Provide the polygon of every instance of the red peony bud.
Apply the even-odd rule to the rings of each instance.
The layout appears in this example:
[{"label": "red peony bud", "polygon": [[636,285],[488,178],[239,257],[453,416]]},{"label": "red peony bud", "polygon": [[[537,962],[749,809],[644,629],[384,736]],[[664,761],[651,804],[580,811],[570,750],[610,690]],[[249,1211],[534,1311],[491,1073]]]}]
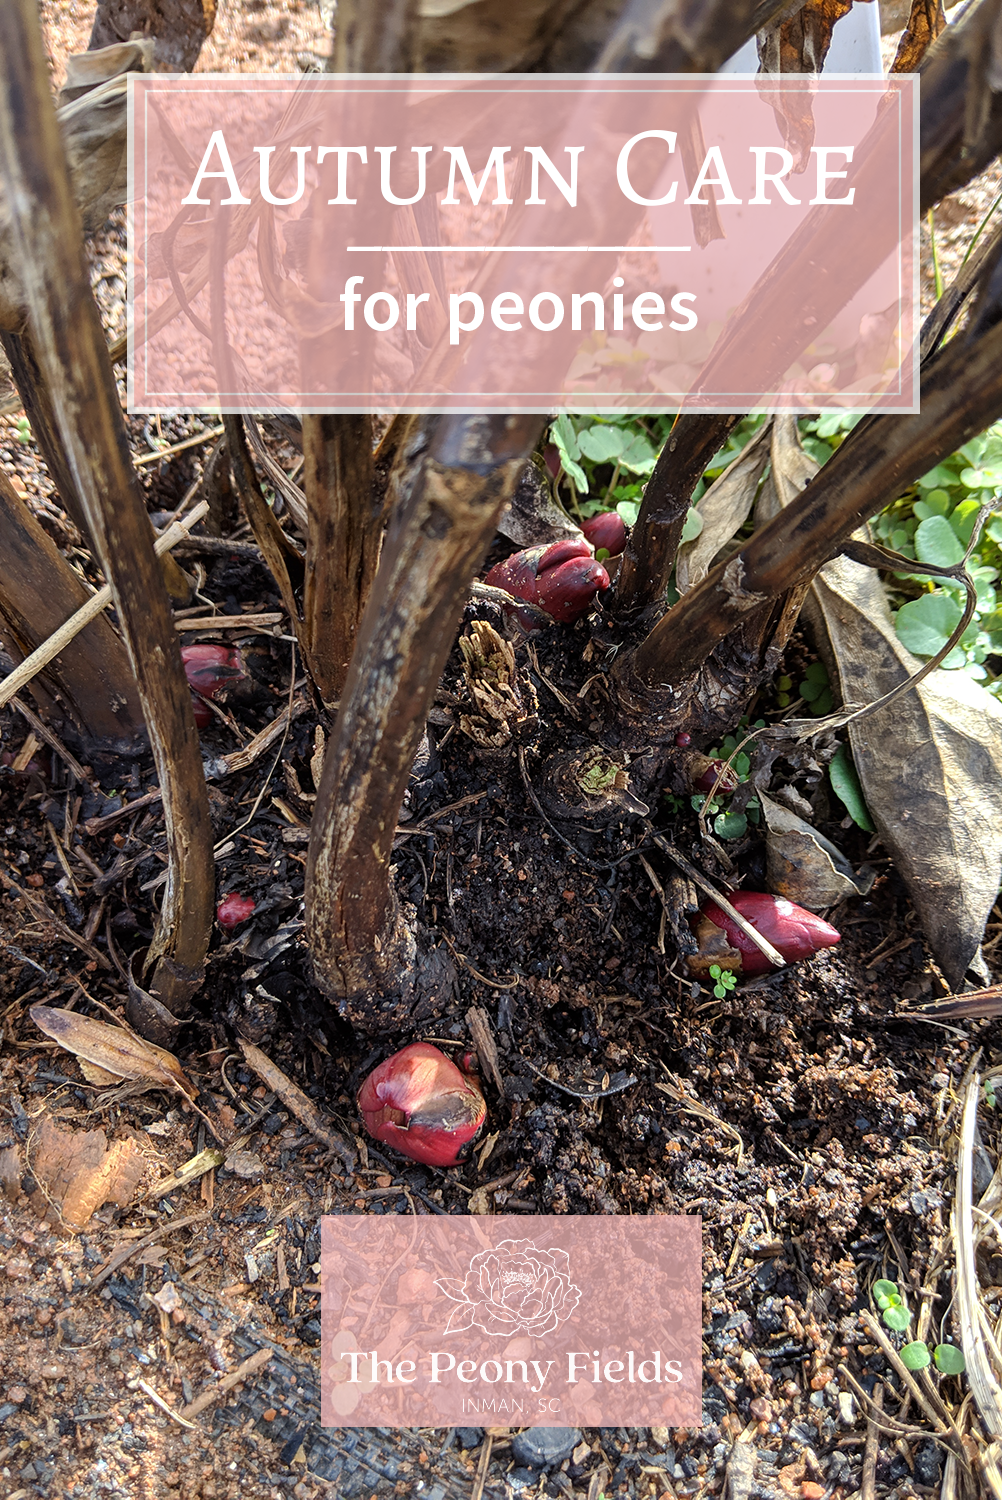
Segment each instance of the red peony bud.
[{"label": "red peony bud", "polygon": [[484,580],[488,585],[500,588],[543,609],[555,619],[564,622],[574,621],[589,610],[597,593],[608,588],[611,580],[605,568],[595,561],[589,542],[567,539],[517,552],[491,569]]},{"label": "red peony bud", "polygon": [[442,1167],[457,1164],[464,1147],[478,1134],[486,1115],[486,1104],[476,1083],[460,1071],[439,1049],[426,1042],[409,1044],[370,1072],[356,1098],[366,1129],[377,1140],[424,1164]]},{"label": "red peony bud", "polygon": [[[736,910],[790,962],[810,957],[819,950],[831,947],[840,942],[840,933],[823,919],[786,899],[761,892],[738,891],[729,898]],[[711,962],[720,962],[722,968],[735,967],[747,975],[766,972],[773,968],[763,953],[720,907],[711,901],[704,906],[695,927],[704,958]],[[728,963],[722,955],[725,944],[741,956],[738,964]],[[698,954],[690,963],[691,967],[701,967]],[[720,952],[713,952],[714,943]]]},{"label": "red peony bud", "polygon": [[[739,778],[733,766],[728,767],[718,783],[717,779],[726,762],[722,759],[709,759],[705,771],[693,780],[694,790],[709,793],[713,792],[715,787],[718,795],[732,793],[739,785]],[[700,756],[693,758],[701,762],[707,758]]]},{"label": "red peony bud", "polygon": [[585,522],[581,528],[584,535],[596,550],[605,549],[612,557],[622,553],[625,547],[627,536],[627,528],[621,516],[615,510],[597,514]]},{"label": "red peony bud", "polygon": [[219,644],[200,643],[181,648],[181,655],[187,681],[193,689],[193,708],[196,725],[200,730],[211,724],[214,715],[202,699],[214,699],[226,689],[246,677],[239,653],[235,648]]},{"label": "red peony bud", "polygon": [[231,893],[222,897],[216,909],[216,918],[220,926],[230,931],[245,921],[255,912],[256,904],[251,898]]},{"label": "red peony bud", "polygon": [[598,592],[608,589],[611,581],[608,573],[602,564],[591,558],[574,558],[539,575],[537,582],[537,604],[559,622],[572,622],[589,611]]},{"label": "red peony bud", "polygon": [[683,748],[687,747],[691,745],[691,735],[686,732],[678,732],[675,736],[675,742],[676,746]]}]

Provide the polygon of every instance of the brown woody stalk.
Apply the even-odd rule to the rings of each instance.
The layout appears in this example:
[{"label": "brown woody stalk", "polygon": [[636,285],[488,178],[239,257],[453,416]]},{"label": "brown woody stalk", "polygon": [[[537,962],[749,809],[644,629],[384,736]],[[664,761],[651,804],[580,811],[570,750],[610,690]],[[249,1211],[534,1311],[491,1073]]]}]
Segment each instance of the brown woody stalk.
[{"label": "brown woody stalk", "polygon": [[[28,655],[59,628],[91,596],[6,478],[0,471],[0,621],[4,621],[22,657]],[[61,650],[58,662],[50,663],[45,671],[50,686],[60,694],[77,725],[89,735],[113,743],[132,742],[145,731],[134,678],[125,648],[104,615],[94,620]]]},{"label": "brown woody stalk", "polygon": [[896,498],[912,482],[1002,415],[1002,325],[998,325],[971,345],[962,338],[953,339],[923,370],[920,414],[870,417],[856,428],[799,497],[749,540],[739,553],[716,566],[701,583],[672,607],[638,648],[615,664],[620,692],[634,712],[653,704],[670,711],[672,693],[693,677],[720,641],[765,602],[812,578],[849,538],[857,527]]},{"label": "brown woody stalk", "polygon": [[164,800],[168,869],[159,923],[147,960],[155,967],[150,987],[174,1014],[183,1014],[200,983],[211,927],[214,873],[207,797],[190,697],[149,523],[131,463],[113,372],[90,288],[79,214],[75,205],[48,82],[48,74],[35,0],[6,0],[0,8],[0,158],[34,349],[96,552],[112,590],[143,707]]},{"label": "brown woody stalk", "polygon": [[30,425],[32,434],[39,446],[48,472],[56,487],[61,505],[81,532],[86,535],[86,523],[73,475],[60,441],[52,408],[28,333],[0,332],[0,342],[10,364],[12,376]]},{"label": "brown woody stalk", "polygon": [[391,884],[391,850],[408,776],[473,577],[488,548],[504,506],[541,431],[541,419],[528,416],[452,416],[430,423],[430,446],[392,520],[355,649],[335,730],[326,758],[312,826],[307,873],[307,928],[317,983],[351,1020],[372,1030],[389,1030],[407,1020],[412,1005],[414,942],[403,921]]},{"label": "brown woody stalk", "polygon": [[673,426],[645,490],[641,508],[627,544],[617,585],[613,608],[616,614],[632,613],[661,602],[666,590],[693,493],[706,467],[740,418],[736,415],[692,414],[680,416]]},{"label": "brown woody stalk", "polygon": [[382,502],[375,491],[371,417],[349,415],[303,415],[304,484],[309,515],[304,601],[304,622],[313,677],[327,708],[336,704],[343,689],[358,629],[377,567],[382,526]]}]

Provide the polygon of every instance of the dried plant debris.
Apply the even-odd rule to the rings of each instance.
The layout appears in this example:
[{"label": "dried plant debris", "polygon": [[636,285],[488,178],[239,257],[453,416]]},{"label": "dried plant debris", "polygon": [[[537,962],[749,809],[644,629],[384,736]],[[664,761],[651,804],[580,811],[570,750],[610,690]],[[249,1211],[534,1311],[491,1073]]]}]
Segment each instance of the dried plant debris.
[{"label": "dried plant debris", "polygon": [[781,413],[774,418],[769,446],[770,471],[759,495],[755,510],[756,528],[763,526],[799,495],[821,467],[802,447],[795,414]]},{"label": "dried plant debris", "polygon": [[461,731],[483,749],[504,749],[515,739],[523,740],[535,727],[537,706],[531,684],[525,679],[520,679],[513,647],[486,621],[474,620],[468,633],[460,637],[459,644],[462,653],[467,692],[474,711],[460,715]]},{"label": "dried plant debris", "polygon": [[872,871],[856,875],[842,852],[804,819],[760,792],[759,796],[767,827],[766,845],[768,885],[773,892],[813,911],[820,911],[834,905],[843,898],[865,894],[871,889],[875,877]]},{"label": "dried plant debris", "polygon": [[144,1176],[145,1160],[135,1141],[130,1138],[109,1143],[103,1130],[79,1131],[65,1130],[46,1118],[29,1145],[29,1163],[44,1201],[37,1206],[55,1211],[60,1224],[77,1231],[86,1226],[94,1212],[108,1201],[123,1207],[131,1203]]},{"label": "dried plant debris", "polygon": [[545,466],[537,456],[533,456],[521,474],[513,496],[498,525],[499,531],[520,547],[549,543],[567,538],[579,539],[582,533],[580,529],[554,500],[551,482]]},{"label": "dried plant debris", "polygon": [[702,529],[696,537],[680,546],[676,562],[676,584],[680,594],[684,594],[704,578],[720,552],[736,535],[750,514],[762,475],[770,457],[769,436],[772,422],[767,421],[751,439],[742,451],[714,482],[695,507],[702,521]]},{"label": "dried plant debris", "polygon": [[[968,969],[979,962],[979,946],[1002,879],[1002,705],[964,673],[938,669],[883,710],[848,726],[853,755],[867,804],[883,842],[908,887],[935,956],[951,986],[959,987]],[[827,565],[814,583],[808,605],[819,627],[819,645],[846,704],[869,704],[916,672],[921,664],[899,643],[880,578],[873,571],[842,557]]]},{"label": "dried plant debris", "polygon": [[[59,97],[58,117],[66,148],[74,194],[86,231],[91,232],[103,224],[112,209],[125,202],[127,183],[127,72],[152,70],[153,43],[140,39],[67,59],[67,86]],[[19,278],[10,251],[10,226],[8,210],[0,196],[0,326],[18,332],[24,320]]]},{"label": "dried plant debris", "polygon": [[906,28],[901,37],[890,71],[907,73],[916,72],[928,49],[945,28],[947,23],[942,0],[913,0]]},{"label": "dried plant debris", "polygon": [[85,1077],[94,1085],[106,1085],[128,1081],[142,1084],[146,1088],[167,1088],[179,1091],[190,1100],[195,1098],[195,1090],[174,1055],[127,1030],[69,1011],[52,1008],[40,1004],[31,1007],[29,1015],[42,1031],[78,1058]]}]

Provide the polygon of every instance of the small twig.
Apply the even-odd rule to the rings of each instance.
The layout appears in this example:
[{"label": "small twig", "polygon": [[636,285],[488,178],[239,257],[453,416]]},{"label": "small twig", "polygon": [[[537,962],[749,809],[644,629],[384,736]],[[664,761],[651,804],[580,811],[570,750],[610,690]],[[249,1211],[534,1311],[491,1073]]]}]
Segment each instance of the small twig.
[{"label": "small twig", "polygon": [[237,1042],[248,1065],[315,1137],[342,1159],[347,1172],[351,1172],[357,1163],[354,1149],[326,1123],[319,1110],[294,1082],[256,1046],[238,1037]]},{"label": "small twig", "polygon": [[162,793],[157,790],[146,793],[108,814],[86,820],[82,826],[85,832],[91,836],[101,833],[108,827],[137,811],[162,801]]},{"label": "small twig", "polygon": [[142,1379],[137,1379],[137,1386],[159,1407],[174,1421],[184,1427],[195,1430],[195,1425],[177,1412],[163,1399],[149,1383]]},{"label": "small twig", "polygon": [[592,1091],[580,1091],[558,1082],[539,1069],[525,1057],[520,1055],[520,1060],[541,1079],[554,1088],[573,1097],[583,1100],[593,1100],[607,1097],[620,1093],[637,1084],[638,1080],[636,1076],[631,1075],[611,1086]]},{"label": "small twig", "polygon": [[471,1494],[471,1500],[482,1500],[487,1477],[493,1442],[491,1434],[485,1434],[483,1441],[478,1468],[473,1490]]},{"label": "small twig", "polygon": [[715,889],[710,881],[669,842],[648,825],[649,836],[679,867],[700,888],[730,917],[745,935],[749,937],[775,967],[781,968],[786,966],[786,961],[776,948],[741,915],[729,900]]},{"label": "small twig", "polygon": [[479,801],[489,794],[486,790],[479,793],[467,795],[455,802],[442,807],[415,823],[398,826],[395,837],[400,838],[424,831],[448,814],[463,807]]},{"label": "small twig", "polygon": [[27,722],[35,734],[49,746],[64,762],[78,782],[95,790],[99,789],[93,777],[88,774],[55,733],[19,697],[13,696],[10,701],[12,706]]},{"label": "small twig", "polygon": [[466,955],[459,952],[455,945],[446,934],[442,934],[443,940],[458,961],[473,974],[476,979],[492,988],[500,990],[510,990],[525,982],[520,975],[507,982],[502,982],[490,979],[475,968]]},{"label": "small twig", "polygon": [[259,562],[263,561],[263,555],[255,543],[239,540],[199,535],[186,537],[177,543],[175,549],[179,556],[215,555],[250,559]]},{"label": "small twig", "polygon": [[219,629],[259,629],[279,624],[285,617],[282,610],[241,615],[201,616],[193,618],[175,618],[175,626],[179,633],[198,631],[202,632]]},{"label": "small twig", "polygon": [[207,1217],[207,1213],[204,1211],[170,1221],[136,1241],[115,1251],[110,1258],[95,1274],[89,1284],[90,1290],[96,1291],[131,1257],[169,1234],[203,1220]]},{"label": "small twig", "polygon": [[203,444],[221,436],[224,428],[220,426],[195,435],[164,449],[144,454],[133,458],[133,463],[136,468],[167,458],[177,453]]},{"label": "small twig", "polygon": [[296,672],[296,646],[293,640],[288,700],[286,705],[284,726],[277,753],[247,817],[216,844],[213,851],[214,855],[227,844],[229,840],[252,823],[258,811],[280,761],[291,724]]},{"label": "small twig", "polygon": [[309,709],[310,704],[306,696],[299,696],[285,706],[275,719],[256,734],[245,746],[219,758],[225,768],[219,775],[227,775],[247,769],[275,740],[286,735],[291,722]]},{"label": "small twig", "polygon": [[112,965],[107,956],[75,932],[49,908],[46,902],[36,893],[21,886],[0,867],[0,882],[6,890],[24,901],[36,924],[50,924],[61,940],[77,947],[102,968],[111,969]]},{"label": "small twig", "polygon": [[[0,708],[7,703],[50,662],[94,619],[113,602],[110,586],[104,585],[59,628],[33,651],[0,682]],[[172,549],[209,510],[208,503],[203,501],[182,521],[174,523],[155,541],[154,550],[159,556]]]},{"label": "small twig", "polygon": [[198,1415],[242,1381],[265,1367],[273,1357],[273,1351],[263,1347],[223,1377],[214,1385],[181,1409],[180,1417],[189,1427],[194,1425],[189,1419]]}]

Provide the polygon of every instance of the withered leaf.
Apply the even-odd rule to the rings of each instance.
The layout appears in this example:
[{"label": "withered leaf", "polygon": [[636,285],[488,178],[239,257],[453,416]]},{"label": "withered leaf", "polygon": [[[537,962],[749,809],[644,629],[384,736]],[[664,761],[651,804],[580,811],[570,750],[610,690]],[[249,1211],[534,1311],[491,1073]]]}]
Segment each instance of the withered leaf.
[{"label": "withered leaf", "polygon": [[820,465],[802,448],[795,414],[781,413],[774,418],[770,442],[770,471],[756,504],[755,517],[756,526],[761,527],[801,493],[808,483],[818,472]]},{"label": "withered leaf", "polygon": [[947,23],[942,0],[913,0],[906,28],[901,37],[890,71],[894,73],[907,73],[916,72],[927,50],[945,28]]},{"label": "withered leaf", "polygon": [[82,1229],[96,1210],[107,1201],[123,1207],[131,1202],[144,1173],[145,1163],[142,1153],[132,1139],[113,1141],[110,1146],[103,1131],[65,1131],[46,1118],[32,1144],[30,1166],[50,1205],[56,1208],[64,1224],[73,1229]]},{"label": "withered leaf", "polygon": [[532,456],[521,474],[510,502],[498,524],[499,531],[522,548],[567,539],[581,540],[582,531],[566,514],[554,500],[549,475],[541,461]]},{"label": "withered leaf", "polygon": [[126,1030],[73,1012],[37,1004],[30,1008],[29,1015],[39,1028],[68,1051],[111,1076],[113,1082],[124,1079],[154,1086],[176,1088],[193,1099],[196,1092],[174,1055]]},{"label": "withered leaf", "polygon": [[769,435],[771,424],[768,420],[752,438],[742,451],[712,484],[695,507],[703,522],[702,531],[692,540],[679,547],[676,563],[676,585],[680,594],[687,592],[705,577],[721,549],[735,536],[750,514],[762,474],[770,458]]},{"label": "withered leaf", "polygon": [[[127,71],[150,71],[154,46],[148,40],[116,45],[67,60],[67,86],[59,100],[58,118],[69,165],[74,195],[87,232],[92,232],[104,222],[113,208],[125,202],[127,187]],[[0,195],[0,326],[17,332],[23,321],[23,299],[12,242],[10,213]]]},{"label": "withered leaf", "polygon": [[[821,73],[829,48],[835,24],[852,9],[853,0],[808,0],[778,23],[758,34],[760,73]],[[785,142],[794,155],[793,174],[803,172],[809,164],[814,135],[813,101],[809,91],[794,94],[792,90],[784,94],[773,94],[770,101]]]},{"label": "withered leaf", "polygon": [[873,885],[874,873],[856,876],[843,853],[804,819],[760,792],[759,796],[767,828],[766,849],[769,890],[812,911],[822,911],[847,897],[866,894]]},{"label": "withered leaf", "polygon": [[87,1081],[96,1086],[106,1086],[119,1083],[122,1081],[120,1076],[82,1058],[78,1058],[80,1069]]},{"label": "withered leaf", "polygon": [[[958,987],[978,955],[985,924],[997,898],[1002,870],[1002,705],[963,672],[938,669],[888,707],[848,726],[853,756],[868,805],[882,839],[908,888],[935,956],[951,986]],[[920,664],[898,641],[881,581],[875,572],[843,557],[826,566],[815,581],[808,606],[819,625],[819,645],[846,704],[871,703],[917,671]]]}]

